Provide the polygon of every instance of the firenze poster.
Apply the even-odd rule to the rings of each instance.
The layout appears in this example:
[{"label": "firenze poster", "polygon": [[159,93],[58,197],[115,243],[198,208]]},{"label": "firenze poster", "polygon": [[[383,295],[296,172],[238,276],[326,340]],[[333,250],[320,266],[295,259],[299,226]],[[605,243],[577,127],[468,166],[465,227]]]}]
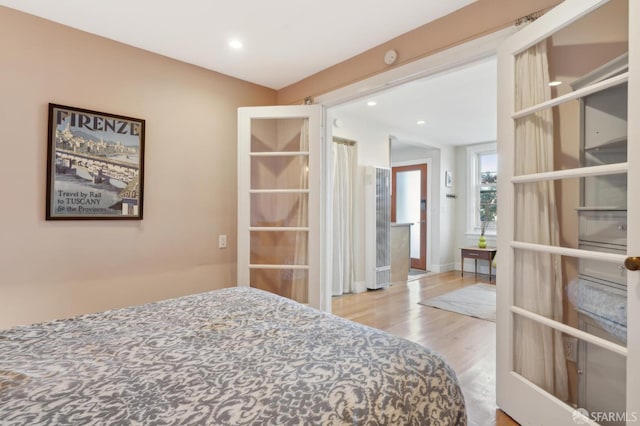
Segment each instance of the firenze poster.
[{"label": "firenze poster", "polygon": [[143,216],[143,177],[145,120],[53,104],[49,104],[49,118],[46,220],[64,219],[126,219],[141,220]]}]

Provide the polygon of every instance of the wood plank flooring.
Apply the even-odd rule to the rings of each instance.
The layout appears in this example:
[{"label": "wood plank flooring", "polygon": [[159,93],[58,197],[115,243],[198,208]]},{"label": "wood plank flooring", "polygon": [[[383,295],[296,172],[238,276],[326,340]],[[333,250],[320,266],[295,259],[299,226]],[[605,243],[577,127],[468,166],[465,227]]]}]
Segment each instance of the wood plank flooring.
[{"label": "wood plank flooring", "polygon": [[488,276],[468,274],[462,279],[459,270],[445,273],[431,275],[405,283],[396,284],[384,289],[332,298],[332,308],[334,314],[393,334],[421,344],[441,354],[456,371],[467,405],[469,425],[478,426],[494,425],[498,426],[517,425],[514,421],[495,406],[495,323],[417,304],[421,300],[431,298],[477,282],[487,282]]}]

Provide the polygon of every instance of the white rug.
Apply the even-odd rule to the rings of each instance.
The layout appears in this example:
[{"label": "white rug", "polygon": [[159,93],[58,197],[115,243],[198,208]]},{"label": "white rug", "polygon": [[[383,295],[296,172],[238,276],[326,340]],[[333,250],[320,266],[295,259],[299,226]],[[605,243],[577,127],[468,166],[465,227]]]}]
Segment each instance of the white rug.
[{"label": "white rug", "polygon": [[495,322],[496,314],[496,289],[495,285],[477,283],[442,295],[434,298],[419,302],[422,305],[433,307],[458,313]]}]

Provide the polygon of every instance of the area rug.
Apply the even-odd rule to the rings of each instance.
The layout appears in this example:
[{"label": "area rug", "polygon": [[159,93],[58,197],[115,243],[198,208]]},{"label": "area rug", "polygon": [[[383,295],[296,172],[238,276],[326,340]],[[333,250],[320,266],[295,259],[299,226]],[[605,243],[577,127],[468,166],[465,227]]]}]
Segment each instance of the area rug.
[{"label": "area rug", "polygon": [[419,304],[454,312],[465,315],[483,319],[495,322],[496,314],[496,289],[495,285],[477,283],[424,301],[420,301]]}]

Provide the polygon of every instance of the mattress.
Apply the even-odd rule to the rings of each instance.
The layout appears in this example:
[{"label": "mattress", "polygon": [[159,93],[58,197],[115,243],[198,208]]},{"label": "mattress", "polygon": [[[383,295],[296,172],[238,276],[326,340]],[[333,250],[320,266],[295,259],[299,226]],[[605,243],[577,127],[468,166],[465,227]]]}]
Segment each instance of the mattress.
[{"label": "mattress", "polygon": [[441,357],[424,347],[381,331],[351,322],[263,291],[249,288],[230,288],[164,301],[0,331],[0,424],[17,425],[188,425],[195,424],[218,425],[365,425],[466,425],[464,400],[453,371]]}]

